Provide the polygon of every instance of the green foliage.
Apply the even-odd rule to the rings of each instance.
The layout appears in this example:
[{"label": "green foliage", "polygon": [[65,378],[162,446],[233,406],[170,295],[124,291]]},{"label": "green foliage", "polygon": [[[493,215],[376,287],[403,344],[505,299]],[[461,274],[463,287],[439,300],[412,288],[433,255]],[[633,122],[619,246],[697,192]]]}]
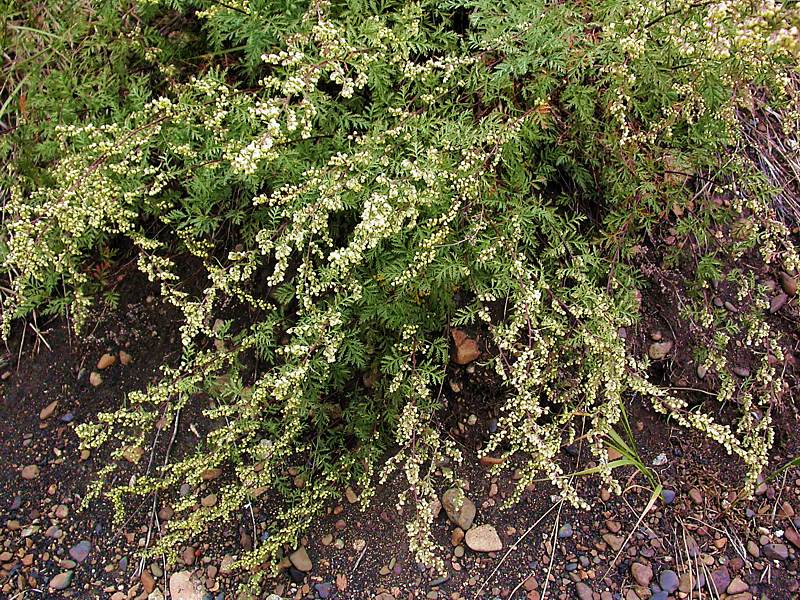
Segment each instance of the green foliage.
[{"label": "green foliage", "polygon": [[[739,134],[737,111],[751,107],[755,89],[794,122],[791,70],[797,67],[797,7],[743,1],[715,4],[647,2],[348,1],[324,2],[96,0],[73,10],[46,4],[5,5],[4,46],[12,49],[2,114],[17,106],[0,148],[8,161],[0,259],[10,282],[3,299],[5,333],[32,309],[68,312],[80,327],[98,286],[91,269],[114,249],[134,248],[140,268],[182,312],[183,361],[150,389],[131,394],[125,406],[78,428],[86,448],[112,445],[115,459],[146,443],[159,423],[173,423],[190,404],[201,406],[211,431],[196,449],[127,485],[105,486],[117,462],[103,470],[93,494],[105,493],[121,512],[127,497],[174,492],[181,483],[198,484],[209,467],[223,467],[232,476],[220,486],[217,505],[194,511],[195,497],[175,501],[177,515],[152,553],[169,549],[213,520],[225,517],[267,489],[282,496],[269,539],[241,561],[256,567],[293,543],[319,507],[354,480],[368,502],[375,478],[401,471],[408,482],[400,499],[418,507],[407,528],[419,559],[442,566],[429,531],[437,488],[453,479],[460,453],[436,425],[449,358],[448,331],[455,324],[483,329],[491,342],[485,356],[507,391],[499,431],[484,450],[522,461],[520,490],[543,472],[575,505],[585,505],[557,462],[559,448],[581,436],[587,440],[603,481],[616,489],[605,445],[623,419],[622,400],[636,393],[685,426],[697,427],[745,461],[750,486],[766,461],[772,434],[767,413],[754,424],[750,409],[758,396],[766,407],[775,384],[765,360],[738,423],[723,425],[645,380],[647,361],[629,355],[617,331],[637,317],[637,247],[677,213],[676,234],[695,237],[704,257],[695,272],[700,287],[721,272],[713,231],[745,218],[739,252],[756,247],[767,260],[798,266],[786,229],[775,220],[766,187],[743,159],[729,156]],[[729,206],[695,207],[694,178],[733,198]],[[198,289],[185,285],[187,260],[204,265]],[[769,331],[752,324],[753,343],[763,343]],[[706,359],[724,370],[715,350]]]}]

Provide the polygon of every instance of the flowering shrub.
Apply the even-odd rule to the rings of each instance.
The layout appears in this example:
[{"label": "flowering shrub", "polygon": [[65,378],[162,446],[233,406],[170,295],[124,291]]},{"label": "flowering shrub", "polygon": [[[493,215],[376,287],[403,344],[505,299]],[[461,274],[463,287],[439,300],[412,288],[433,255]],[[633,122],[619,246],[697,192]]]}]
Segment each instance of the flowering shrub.
[{"label": "flowering shrub", "polygon": [[[182,314],[183,360],[150,389],[132,393],[119,409],[77,428],[86,449],[110,445],[117,460],[197,402],[213,427],[197,450],[125,485],[105,486],[119,462],[108,463],[91,494],[110,497],[121,514],[128,497],[172,493],[183,483],[198,484],[210,467],[233,473],[219,489],[219,503],[193,511],[197,497],[175,498],[176,514],[153,552],[162,552],[270,489],[285,496],[270,537],[239,562],[251,567],[276,558],[286,543],[293,544],[317,510],[354,481],[368,502],[374,482],[400,471],[407,481],[400,502],[414,505],[407,529],[418,559],[442,567],[430,533],[435,495],[463,457],[435,425],[449,358],[449,327],[473,327],[487,333],[486,365],[496,371],[506,391],[500,427],[483,452],[520,460],[519,491],[543,474],[575,505],[586,505],[556,461],[559,449],[581,435],[588,443],[605,484],[616,490],[605,437],[620,422],[623,399],[635,394],[686,427],[699,428],[744,462],[749,490],[767,460],[772,434],[767,406],[780,384],[766,358],[747,387],[725,386],[720,400],[739,399],[741,418],[725,425],[646,379],[648,359],[630,355],[618,332],[637,316],[635,255],[646,234],[675,214],[693,213],[679,224],[705,237],[715,224],[746,216],[750,225],[734,255],[756,247],[765,259],[791,270],[799,266],[785,225],[776,218],[765,181],[735,149],[741,132],[738,112],[752,108],[756,91],[783,114],[786,135],[796,137],[798,120],[793,74],[799,50],[796,6],[749,0],[696,4],[680,1],[494,2],[294,2],[174,0],[105,1],[83,19],[124,13],[97,54],[75,60],[127,60],[105,100],[57,111],[61,118],[44,120],[49,94],[63,84],[58,67],[42,67],[29,78],[39,104],[17,112],[18,125],[2,143],[8,161],[1,260],[10,282],[3,298],[3,332],[34,308],[66,312],[80,329],[97,288],[87,268],[111,248],[133,248],[140,268]],[[696,208],[693,180],[703,180],[733,202]],[[200,292],[189,292],[182,267],[187,259],[204,266]],[[751,326],[750,344],[780,353],[765,323]],[[726,372],[720,353],[710,352],[707,367]]]}]

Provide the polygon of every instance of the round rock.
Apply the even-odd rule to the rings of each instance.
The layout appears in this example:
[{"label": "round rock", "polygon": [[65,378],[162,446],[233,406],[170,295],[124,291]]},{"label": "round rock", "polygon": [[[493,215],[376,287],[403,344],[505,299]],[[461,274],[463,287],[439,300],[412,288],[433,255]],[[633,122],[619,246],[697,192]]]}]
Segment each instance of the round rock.
[{"label": "round rock", "polygon": [[468,547],[474,551],[479,552],[494,552],[502,550],[503,545],[493,525],[485,524],[471,529],[466,532],[465,540]]},{"label": "round rock", "polygon": [[[466,532],[472,526],[476,513],[476,508],[474,503],[468,498],[458,488],[451,488],[445,492],[442,498],[442,504],[448,517],[452,523],[460,527]],[[456,509],[456,502],[459,497],[463,498],[459,507]]]}]

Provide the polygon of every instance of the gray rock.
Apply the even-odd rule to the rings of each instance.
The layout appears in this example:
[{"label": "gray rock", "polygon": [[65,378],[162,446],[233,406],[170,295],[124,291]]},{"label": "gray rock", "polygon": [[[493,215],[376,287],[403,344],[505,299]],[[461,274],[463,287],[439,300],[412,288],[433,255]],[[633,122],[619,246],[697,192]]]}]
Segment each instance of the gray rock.
[{"label": "gray rock", "polygon": [[291,554],[290,553],[289,559],[294,566],[299,570],[304,572],[308,572],[312,570],[313,566],[312,562],[304,546],[301,546]]},{"label": "gray rock", "polygon": [[69,554],[75,562],[81,563],[87,558],[89,553],[91,550],[91,542],[84,540],[78,543],[69,549]]},{"label": "gray rock", "polygon": [[661,572],[659,576],[659,584],[662,589],[668,593],[674,593],[678,589],[680,581],[678,575],[672,570],[667,569]]},{"label": "gray rock", "polygon": [[577,596],[580,600],[593,600],[593,593],[590,587],[586,584],[582,582],[576,583],[575,589]]},{"label": "gray rock", "polygon": [[788,557],[788,547],[784,544],[767,544],[762,547],[763,556],[770,560],[785,561]]},{"label": "gray rock", "polygon": [[665,358],[671,352],[673,345],[673,341],[664,341],[662,342],[656,342],[650,345],[648,352],[649,357],[653,360],[661,360]]},{"label": "gray rock", "polygon": [[73,575],[73,571],[66,571],[55,576],[51,579],[49,583],[49,587],[56,590],[63,590],[70,586],[72,581]]},{"label": "gray rock", "polygon": [[560,527],[558,533],[558,537],[562,539],[571,538],[573,535],[573,529],[570,523],[566,523]]},{"label": "gray rock", "polygon": [[[474,503],[468,498],[457,488],[451,488],[445,492],[442,498],[442,504],[450,521],[462,528],[465,532],[472,526],[476,513],[476,508]],[[463,497],[460,507],[456,508],[456,502],[459,497]]]}]

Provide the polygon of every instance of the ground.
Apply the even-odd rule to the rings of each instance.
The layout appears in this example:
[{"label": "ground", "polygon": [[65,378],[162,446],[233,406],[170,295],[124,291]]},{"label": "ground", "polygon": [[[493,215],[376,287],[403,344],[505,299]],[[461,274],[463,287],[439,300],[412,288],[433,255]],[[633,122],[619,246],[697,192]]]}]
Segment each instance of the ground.
[{"label": "ground", "polygon": [[[447,560],[447,579],[417,565],[407,550],[403,517],[394,505],[399,481],[380,487],[370,507],[362,513],[357,504],[358,490],[348,490],[310,529],[302,542],[309,560],[296,554],[281,575],[269,580],[264,598],[273,592],[284,598],[527,598],[634,599],[638,598],[787,599],[800,597],[800,478],[800,471],[791,468],[764,482],[750,501],[736,498],[743,478],[740,465],[700,433],[683,430],[634,399],[627,407],[638,452],[666,489],[648,510],[652,490],[643,475],[633,468],[618,472],[625,491],[621,496],[611,495],[588,476],[577,481],[592,510],[576,510],[558,502],[545,482],[530,486],[520,503],[507,510],[501,506],[514,485],[513,476],[496,478],[477,459],[476,450],[494,425],[498,403],[493,383],[478,361],[467,367],[452,367],[448,406],[441,417],[467,457],[459,475],[468,481],[467,496],[476,506],[475,525],[492,525],[502,543],[501,551],[473,552],[443,510],[433,526]],[[171,517],[171,508],[149,498],[133,509],[124,524],[114,525],[109,505],[98,501],[80,508],[85,491],[105,456],[81,454],[73,426],[119,404],[127,391],[140,389],[158,377],[158,366],[176,360],[178,316],[153,297],[155,293],[138,275],[129,274],[119,283],[120,303],[113,309],[100,302],[89,332],[77,338],[62,319],[32,325],[9,345],[0,393],[0,518],[0,598],[161,598],[172,586],[174,599],[233,599],[243,574],[226,569],[231,560],[265,536],[272,508],[265,498],[242,510],[239,521],[222,524],[179,549],[180,562],[141,561],[137,553],[157,534],[158,524]],[[642,321],[624,333],[632,352],[642,352],[661,335],[676,342],[669,358],[654,365],[652,375],[666,385],[703,391],[714,387],[712,378],[699,379],[686,346],[690,331],[682,331],[668,295],[681,296],[680,286],[669,286],[670,272],[653,268],[649,274],[652,284],[642,300]],[[775,411],[780,417],[773,470],[800,453],[793,351],[798,347],[796,299],[792,297],[768,318],[783,336],[788,355],[783,374],[788,388],[784,404]],[[173,441],[177,451],[194,444],[204,431],[188,414],[172,439],[166,430],[135,466],[126,464],[125,476],[133,476]],[[577,446],[563,451],[564,466],[573,472],[586,467],[586,453]],[[98,363],[106,354],[116,359],[99,370]],[[719,288],[720,299],[728,300],[732,290]],[[187,585],[178,592],[181,577]]]}]

